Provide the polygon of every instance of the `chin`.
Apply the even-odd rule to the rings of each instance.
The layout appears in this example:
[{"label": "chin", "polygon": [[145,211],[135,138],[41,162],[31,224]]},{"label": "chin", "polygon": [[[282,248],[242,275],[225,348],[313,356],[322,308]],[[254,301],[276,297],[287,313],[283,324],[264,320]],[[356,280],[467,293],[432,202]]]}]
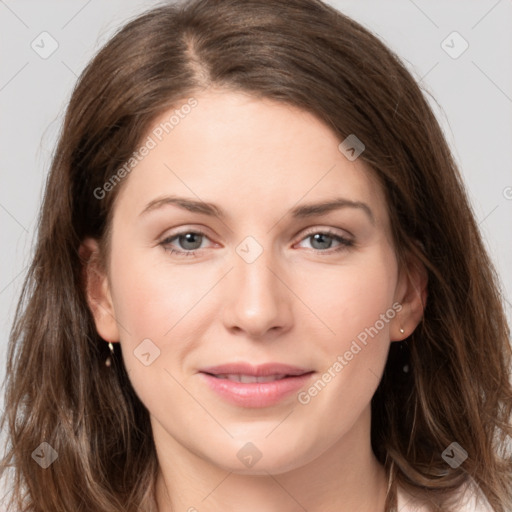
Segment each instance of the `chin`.
[{"label": "chin", "polygon": [[292,471],[301,467],[312,461],[321,454],[321,449],[315,450],[311,447],[308,452],[302,445],[300,452],[296,449],[296,443],[287,445],[281,443],[277,447],[275,443],[263,440],[252,442],[248,441],[244,443],[236,442],[235,446],[225,447],[224,453],[234,452],[234,457],[225,457],[219,458],[219,451],[212,453],[212,457],[208,457],[213,464],[227,471],[242,475],[266,475],[271,474],[276,475],[286,473]]}]

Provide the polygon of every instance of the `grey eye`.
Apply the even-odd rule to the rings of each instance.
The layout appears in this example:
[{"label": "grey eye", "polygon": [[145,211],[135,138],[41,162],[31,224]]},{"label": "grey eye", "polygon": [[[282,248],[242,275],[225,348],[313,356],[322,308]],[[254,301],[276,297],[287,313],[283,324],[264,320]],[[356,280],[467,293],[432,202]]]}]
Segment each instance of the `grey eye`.
[{"label": "grey eye", "polygon": [[[332,246],[333,237],[327,234],[321,233],[317,233],[308,237],[312,240],[311,244],[313,248],[318,249],[328,249]],[[319,246],[315,246],[316,243]]]},{"label": "grey eye", "polygon": [[192,232],[187,232],[189,233],[182,234],[175,237],[178,241],[181,248],[187,250],[195,250],[200,248],[203,236],[203,235],[198,233]]}]

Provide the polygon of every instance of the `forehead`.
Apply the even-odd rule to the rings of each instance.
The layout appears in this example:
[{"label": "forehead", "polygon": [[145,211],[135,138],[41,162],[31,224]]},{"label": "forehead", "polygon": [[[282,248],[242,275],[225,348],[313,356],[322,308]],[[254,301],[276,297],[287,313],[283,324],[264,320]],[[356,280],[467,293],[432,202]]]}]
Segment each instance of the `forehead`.
[{"label": "forehead", "polygon": [[142,141],[151,148],[132,169],[118,199],[133,211],[142,211],[147,203],[164,194],[174,194],[219,203],[228,214],[261,216],[263,209],[288,210],[299,204],[339,197],[371,203],[377,217],[381,219],[386,216],[386,206],[382,191],[371,171],[360,158],[350,162],[338,147],[341,140],[327,125],[310,113],[289,105],[230,91],[214,90],[193,96],[197,104],[192,108],[179,108],[188,103],[186,98],[157,118]]}]

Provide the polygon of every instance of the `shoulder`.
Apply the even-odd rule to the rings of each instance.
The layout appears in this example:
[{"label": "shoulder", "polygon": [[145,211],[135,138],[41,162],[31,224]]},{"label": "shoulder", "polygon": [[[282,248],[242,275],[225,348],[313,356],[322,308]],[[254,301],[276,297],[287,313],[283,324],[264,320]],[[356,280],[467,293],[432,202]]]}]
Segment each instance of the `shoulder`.
[{"label": "shoulder", "polygon": [[[450,502],[450,512],[494,512],[483,494],[475,483],[471,481],[467,484],[463,486],[456,492],[452,496]],[[397,508],[399,512],[431,512],[431,508],[426,502],[399,486],[397,492]]]}]

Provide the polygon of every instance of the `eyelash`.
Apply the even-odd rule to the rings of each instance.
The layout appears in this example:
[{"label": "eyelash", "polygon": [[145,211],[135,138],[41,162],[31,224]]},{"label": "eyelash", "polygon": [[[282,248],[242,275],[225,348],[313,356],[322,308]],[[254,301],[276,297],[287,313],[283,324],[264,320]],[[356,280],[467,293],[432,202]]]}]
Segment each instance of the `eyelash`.
[{"label": "eyelash", "polygon": [[[353,241],[343,237],[329,229],[317,230],[306,233],[300,241],[304,240],[316,234],[320,234],[327,235],[340,243],[338,247],[332,250],[323,250],[313,249],[316,253],[327,255],[340,252],[354,245]],[[207,234],[199,230],[185,230],[187,231],[182,231],[164,239],[160,244],[168,253],[185,257],[195,257],[197,250],[191,251],[183,251],[167,247],[171,242],[179,237],[190,233],[208,238]]]}]

